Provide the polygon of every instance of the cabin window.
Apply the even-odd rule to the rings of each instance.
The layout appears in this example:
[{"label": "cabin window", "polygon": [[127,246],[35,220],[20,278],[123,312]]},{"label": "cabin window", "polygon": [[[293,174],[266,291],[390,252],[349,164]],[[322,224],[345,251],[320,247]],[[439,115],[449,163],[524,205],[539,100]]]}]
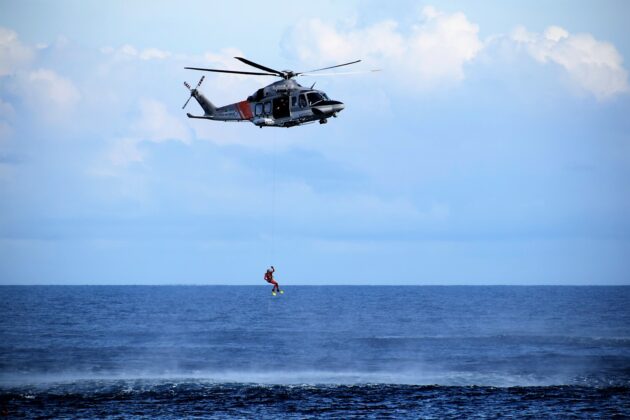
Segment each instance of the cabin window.
[{"label": "cabin window", "polygon": [[255,115],[258,116],[262,114],[263,110],[263,105],[261,103],[257,103],[255,106]]},{"label": "cabin window", "polygon": [[271,114],[272,108],[271,102],[269,101],[268,101],[264,103],[264,110],[265,114]]},{"label": "cabin window", "polygon": [[291,105],[292,107],[296,107],[297,103],[297,96],[293,96],[291,99]]},{"label": "cabin window", "polygon": [[299,97],[299,106],[302,108],[306,107],[307,101],[306,103],[306,98],[304,94],[301,94]]}]

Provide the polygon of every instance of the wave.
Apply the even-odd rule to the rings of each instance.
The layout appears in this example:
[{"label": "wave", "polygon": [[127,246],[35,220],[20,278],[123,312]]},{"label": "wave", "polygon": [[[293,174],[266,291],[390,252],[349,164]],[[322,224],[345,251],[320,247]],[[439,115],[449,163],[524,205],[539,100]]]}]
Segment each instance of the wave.
[{"label": "wave", "polygon": [[617,378],[563,374],[507,374],[503,372],[438,371],[429,369],[423,370],[416,370],[403,371],[326,371],[308,370],[292,371],[286,370],[264,371],[229,371],[163,372],[118,372],[100,373],[72,372],[35,374],[3,373],[0,377],[0,389],[26,385],[43,386],[91,381],[150,381],[201,382],[209,384],[306,385],[359,385],[372,384],[426,386],[488,386],[493,387],[582,385],[587,386],[630,386],[630,379],[625,376]]},{"label": "wave", "polygon": [[606,345],[625,346],[630,346],[630,337],[626,336],[593,336],[571,335],[560,335],[520,334],[489,334],[487,335],[387,335],[355,338],[354,340],[361,341],[397,341],[401,342],[406,341],[436,341],[440,340],[447,341],[464,341],[468,340],[475,341],[491,340],[502,341],[522,341],[528,343],[553,342],[553,343],[562,342],[575,344],[588,343],[594,343]]},{"label": "wave", "polygon": [[3,415],[30,418],[47,417],[70,418],[139,417],[180,418],[184,417],[293,418],[356,418],[369,416],[378,418],[469,417],[508,417],[516,413],[536,418],[561,417],[618,417],[630,414],[630,387],[605,387],[563,386],[502,388],[470,386],[425,386],[374,384],[352,385],[280,385],[216,383],[189,379],[180,381],[166,380],[94,380],[35,387],[27,386],[4,390],[0,395]]}]

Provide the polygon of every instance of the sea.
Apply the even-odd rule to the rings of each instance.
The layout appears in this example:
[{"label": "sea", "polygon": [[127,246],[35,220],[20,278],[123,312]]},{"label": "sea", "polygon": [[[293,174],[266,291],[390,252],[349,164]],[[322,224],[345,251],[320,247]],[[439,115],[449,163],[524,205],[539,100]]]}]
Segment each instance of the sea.
[{"label": "sea", "polygon": [[286,286],[282,295],[272,296],[269,286],[0,286],[0,418],[241,418],[338,419],[369,418],[630,418],[630,287],[503,286]]}]

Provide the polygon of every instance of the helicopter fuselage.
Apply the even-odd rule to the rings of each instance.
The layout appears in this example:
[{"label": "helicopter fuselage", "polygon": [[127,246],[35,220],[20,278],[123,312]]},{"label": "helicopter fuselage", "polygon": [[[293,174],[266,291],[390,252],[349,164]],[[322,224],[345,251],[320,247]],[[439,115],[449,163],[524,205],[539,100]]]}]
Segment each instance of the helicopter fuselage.
[{"label": "helicopter fuselage", "polygon": [[326,123],[329,117],[336,117],[338,112],[344,109],[344,104],[338,101],[330,100],[324,92],[310,88],[303,87],[291,78],[278,81],[260,89],[243,101],[216,108],[196,89],[190,91],[204,111],[204,115],[198,116],[187,114],[189,118],[196,118],[220,121],[248,121],[259,127],[291,127],[317,121],[321,123]]}]

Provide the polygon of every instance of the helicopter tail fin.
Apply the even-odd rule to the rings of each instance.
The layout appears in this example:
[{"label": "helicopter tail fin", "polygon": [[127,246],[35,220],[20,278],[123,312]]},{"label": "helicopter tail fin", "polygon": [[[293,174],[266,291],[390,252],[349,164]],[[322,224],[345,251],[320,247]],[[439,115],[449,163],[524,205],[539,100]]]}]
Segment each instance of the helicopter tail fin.
[{"label": "helicopter tail fin", "polygon": [[216,111],[216,107],[202,94],[198,90],[203,81],[206,76],[202,76],[196,87],[194,89],[186,82],[184,82],[185,87],[190,91],[190,96],[184,105],[182,109],[186,107],[191,98],[194,97],[197,101],[204,111],[204,117],[208,117],[213,116]]}]

